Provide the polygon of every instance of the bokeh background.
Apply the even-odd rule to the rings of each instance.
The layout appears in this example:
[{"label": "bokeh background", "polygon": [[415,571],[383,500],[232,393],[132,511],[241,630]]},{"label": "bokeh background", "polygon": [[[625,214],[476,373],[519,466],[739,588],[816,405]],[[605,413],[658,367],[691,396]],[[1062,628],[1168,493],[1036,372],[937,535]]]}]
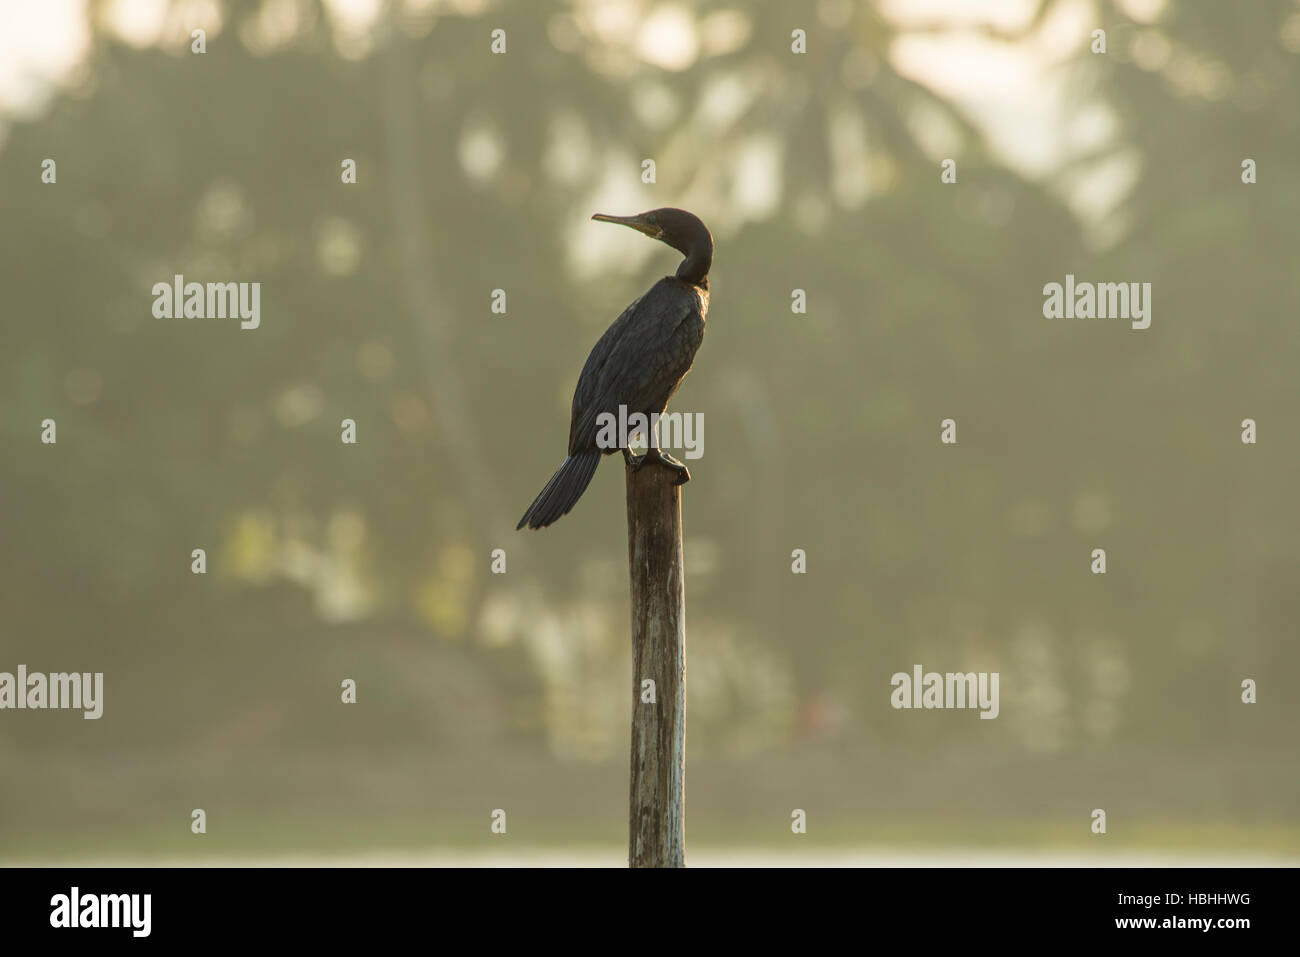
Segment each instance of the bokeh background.
[{"label": "bokeh background", "polygon": [[[1218,860],[1300,857],[1298,493],[1300,6],[1290,0],[1124,0],[658,2],[654,0],[127,0],[0,1],[0,498],[0,670],[105,672],[105,713],[0,712],[0,862],[278,860],[625,861],[630,669],[622,466],[608,459],[574,513],[541,534],[513,526],[563,456],[572,386],[593,341],[622,308],[679,261],[673,251],[587,217],[677,204],[698,212],[717,239],[708,336],[672,408],[705,415],[704,453],[687,488],[687,860]],[[152,318],[150,286],[178,273],[196,281],[261,281],[262,327]],[[1001,673],[1001,715],[891,709],[889,678],[913,666]],[[1078,279],[1153,283],[1153,325],[1043,319],[1043,285]],[[191,575],[191,549],[208,549],[208,575]],[[1094,547],[1108,549],[1108,575],[1088,571]],[[1259,704],[1240,703],[1242,679],[1259,681]],[[791,809],[808,811],[808,834],[790,834]],[[57,446],[38,441],[45,417],[58,420]],[[489,833],[494,808],[508,811],[508,835]],[[341,419],[357,420],[358,444],[340,443]],[[190,834],[191,809],[207,811],[208,834]],[[1091,809],[1107,810],[1108,834],[1090,833]],[[958,445],[938,441],[946,417],[958,421]],[[340,703],[342,679],[357,680],[358,704]],[[1258,421],[1258,445],[1239,441],[1245,417]],[[807,550],[807,574],[791,574],[792,549]],[[1240,182],[1244,158],[1258,162],[1258,184]],[[206,29],[207,53],[190,53],[192,29]],[[957,161],[957,184],[939,182],[944,158]],[[791,53],[791,30],[807,31],[807,54]],[[808,313],[791,314],[794,288],[807,290]],[[491,30],[506,30],[507,53],[491,54]],[[57,184],[41,184],[44,158],[57,160]]]}]

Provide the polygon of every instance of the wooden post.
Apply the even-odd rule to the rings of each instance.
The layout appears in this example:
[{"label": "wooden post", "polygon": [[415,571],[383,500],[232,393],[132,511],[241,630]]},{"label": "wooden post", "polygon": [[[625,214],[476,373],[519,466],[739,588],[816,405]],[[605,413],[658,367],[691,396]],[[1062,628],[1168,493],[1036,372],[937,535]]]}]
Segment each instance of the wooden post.
[{"label": "wooden post", "polygon": [[[631,744],[629,831],[629,866],[634,867],[681,867],[684,863],[684,626],[685,622],[683,554],[681,520],[681,486],[673,484],[680,475],[666,466],[650,462],[636,472],[626,466],[634,693]],[[643,683],[647,678],[654,681],[654,703],[644,701]]]}]

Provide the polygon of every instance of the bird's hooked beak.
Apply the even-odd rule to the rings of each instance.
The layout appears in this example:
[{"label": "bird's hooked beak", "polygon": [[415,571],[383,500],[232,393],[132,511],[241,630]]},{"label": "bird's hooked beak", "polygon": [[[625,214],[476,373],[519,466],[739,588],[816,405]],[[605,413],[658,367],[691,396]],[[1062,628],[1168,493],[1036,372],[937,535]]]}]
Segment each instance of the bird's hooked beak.
[{"label": "bird's hooked beak", "polygon": [[597,213],[590,218],[595,221],[608,222],[628,226],[656,239],[661,239],[664,233],[661,227],[646,221],[645,214],[625,217]]}]

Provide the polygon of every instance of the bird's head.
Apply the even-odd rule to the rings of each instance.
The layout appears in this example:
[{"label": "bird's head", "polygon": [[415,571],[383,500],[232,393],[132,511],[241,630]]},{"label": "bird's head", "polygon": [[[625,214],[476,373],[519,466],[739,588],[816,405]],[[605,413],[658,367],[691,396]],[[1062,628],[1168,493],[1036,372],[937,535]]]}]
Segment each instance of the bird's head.
[{"label": "bird's head", "polygon": [[700,219],[688,211],[671,207],[663,207],[632,216],[617,216],[599,213],[592,216],[593,220],[624,225],[637,230],[682,252],[688,259],[683,265],[689,274],[706,275],[711,262],[713,250],[713,241],[710,232]]}]

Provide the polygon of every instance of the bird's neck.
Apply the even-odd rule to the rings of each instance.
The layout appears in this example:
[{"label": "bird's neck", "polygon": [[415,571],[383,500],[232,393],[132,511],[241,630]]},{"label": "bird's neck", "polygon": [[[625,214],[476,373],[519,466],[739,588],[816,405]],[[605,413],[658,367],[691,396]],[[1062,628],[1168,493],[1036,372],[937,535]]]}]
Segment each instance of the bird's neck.
[{"label": "bird's neck", "polygon": [[712,248],[695,250],[680,264],[676,272],[676,277],[706,289],[708,288],[708,273],[711,266],[712,254]]},{"label": "bird's neck", "polygon": [[676,270],[676,278],[707,288],[707,278],[712,262],[714,247],[712,236],[702,222],[688,214],[688,224],[680,230],[674,230],[671,235],[663,240],[682,253],[685,258]]}]

